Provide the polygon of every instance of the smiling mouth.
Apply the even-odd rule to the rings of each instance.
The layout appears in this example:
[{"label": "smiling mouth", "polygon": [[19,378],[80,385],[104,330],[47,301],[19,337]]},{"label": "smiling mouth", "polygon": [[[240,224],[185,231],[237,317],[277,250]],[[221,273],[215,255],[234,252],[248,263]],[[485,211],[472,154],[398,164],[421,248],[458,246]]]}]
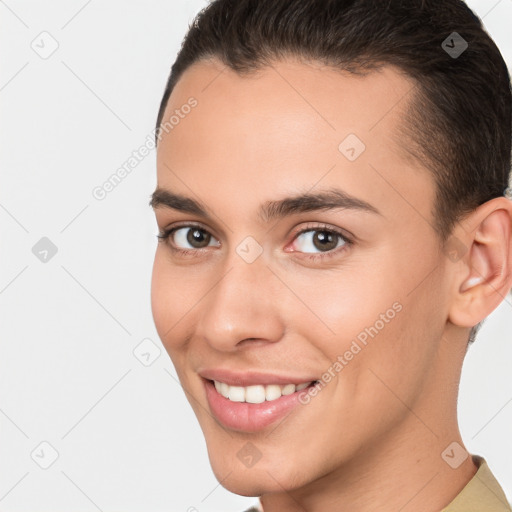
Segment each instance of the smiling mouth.
[{"label": "smiling mouth", "polygon": [[[213,418],[224,428],[240,432],[256,432],[266,428],[287,416],[301,404],[301,395],[308,392],[319,380],[288,382],[287,379],[274,375],[253,374],[238,378],[231,375],[226,375],[225,380],[229,380],[231,384],[217,380],[223,376],[203,376],[203,382],[209,409]],[[249,385],[244,386],[236,385],[242,382]],[[297,414],[304,414],[304,408]]]},{"label": "smiling mouth", "polygon": [[236,386],[232,386],[220,381],[210,380],[214,385],[217,392],[225,398],[233,402],[244,402],[252,404],[259,404],[267,401],[269,402],[305,389],[317,383],[319,381],[311,381],[295,385],[291,383],[283,385],[272,384],[266,385]]}]

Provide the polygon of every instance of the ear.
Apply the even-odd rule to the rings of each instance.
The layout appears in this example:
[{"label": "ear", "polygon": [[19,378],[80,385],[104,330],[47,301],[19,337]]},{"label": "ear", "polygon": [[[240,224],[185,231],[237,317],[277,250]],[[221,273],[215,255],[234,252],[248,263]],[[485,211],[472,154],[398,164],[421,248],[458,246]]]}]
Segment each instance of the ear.
[{"label": "ear", "polygon": [[465,218],[454,230],[453,237],[448,241],[453,253],[453,247],[457,248],[455,252],[462,256],[456,261],[450,258],[455,264],[453,275],[453,293],[448,318],[455,326],[472,327],[484,319],[504,300],[512,285],[512,201],[503,196],[491,200],[483,204]]}]

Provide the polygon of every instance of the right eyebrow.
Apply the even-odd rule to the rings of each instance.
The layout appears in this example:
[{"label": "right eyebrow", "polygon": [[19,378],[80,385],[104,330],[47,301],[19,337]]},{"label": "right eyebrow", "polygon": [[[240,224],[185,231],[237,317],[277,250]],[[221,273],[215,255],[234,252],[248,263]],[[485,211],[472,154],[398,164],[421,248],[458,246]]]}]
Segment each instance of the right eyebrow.
[{"label": "right eyebrow", "polygon": [[159,187],[158,186],[151,196],[149,204],[153,209],[162,208],[172,209],[186,213],[194,214],[203,217],[210,219],[211,218],[207,211],[206,207],[199,202],[191,198],[180,195]]}]

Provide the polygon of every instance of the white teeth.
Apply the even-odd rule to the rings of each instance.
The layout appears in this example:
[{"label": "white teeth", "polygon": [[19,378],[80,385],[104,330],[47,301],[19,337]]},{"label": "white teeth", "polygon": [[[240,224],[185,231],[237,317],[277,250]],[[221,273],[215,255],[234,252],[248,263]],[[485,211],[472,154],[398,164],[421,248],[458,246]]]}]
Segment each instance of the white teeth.
[{"label": "white teeth", "polygon": [[262,385],[256,385],[252,386],[245,387],[245,401],[249,403],[260,403],[264,402],[266,398],[265,387]]},{"label": "white teeth", "polygon": [[311,382],[299,384],[300,385],[288,384],[283,386],[277,385],[254,385],[245,387],[237,386],[230,386],[224,382],[214,381],[215,388],[222,396],[232,401],[239,402],[244,402],[257,404],[266,401],[272,401],[284,396],[289,395],[297,391],[303,390],[311,384]]},{"label": "white teeth", "polygon": [[283,387],[281,392],[282,392],[283,395],[288,395],[294,393],[296,390],[296,386],[292,384],[288,384]]},{"label": "white teeth", "polygon": [[245,388],[243,387],[233,386],[229,386],[229,400],[239,402],[244,402],[245,400]]},{"label": "white teeth", "polygon": [[267,401],[271,401],[281,397],[282,395],[281,391],[281,387],[278,385],[267,385],[265,388],[265,397]]},{"label": "white teeth", "polygon": [[225,383],[220,383],[220,394],[226,398],[229,398],[229,386]]}]

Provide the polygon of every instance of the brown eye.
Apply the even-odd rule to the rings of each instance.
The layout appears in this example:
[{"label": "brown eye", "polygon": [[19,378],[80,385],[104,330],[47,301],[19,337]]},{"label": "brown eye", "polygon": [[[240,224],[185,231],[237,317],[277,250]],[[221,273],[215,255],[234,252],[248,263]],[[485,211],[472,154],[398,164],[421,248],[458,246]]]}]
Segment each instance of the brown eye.
[{"label": "brown eye", "polygon": [[188,250],[189,249],[200,249],[212,245],[218,245],[216,244],[212,244],[213,237],[207,231],[196,226],[184,226],[175,228],[170,231],[169,236],[174,244],[180,249]]},{"label": "brown eye", "polygon": [[196,248],[200,248],[208,246],[211,239],[211,235],[203,230],[196,228],[186,228],[187,232],[186,239],[188,243],[192,246]]},{"label": "brown eye", "polygon": [[296,238],[296,250],[307,253],[312,251],[327,252],[347,244],[348,242],[341,234],[335,231],[323,229],[310,229],[299,233]]},{"label": "brown eye", "polygon": [[327,231],[317,231],[313,237],[313,245],[320,250],[325,250],[327,251],[336,248],[338,241],[338,235]]},{"label": "brown eye", "polygon": [[177,226],[166,230],[162,230],[157,236],[160,242],[166,242],[170,248],[178,252],[192,252],[196,249],[201,249],[211,245],[219,246],[221,244],[206,230],[194,225]]}]

